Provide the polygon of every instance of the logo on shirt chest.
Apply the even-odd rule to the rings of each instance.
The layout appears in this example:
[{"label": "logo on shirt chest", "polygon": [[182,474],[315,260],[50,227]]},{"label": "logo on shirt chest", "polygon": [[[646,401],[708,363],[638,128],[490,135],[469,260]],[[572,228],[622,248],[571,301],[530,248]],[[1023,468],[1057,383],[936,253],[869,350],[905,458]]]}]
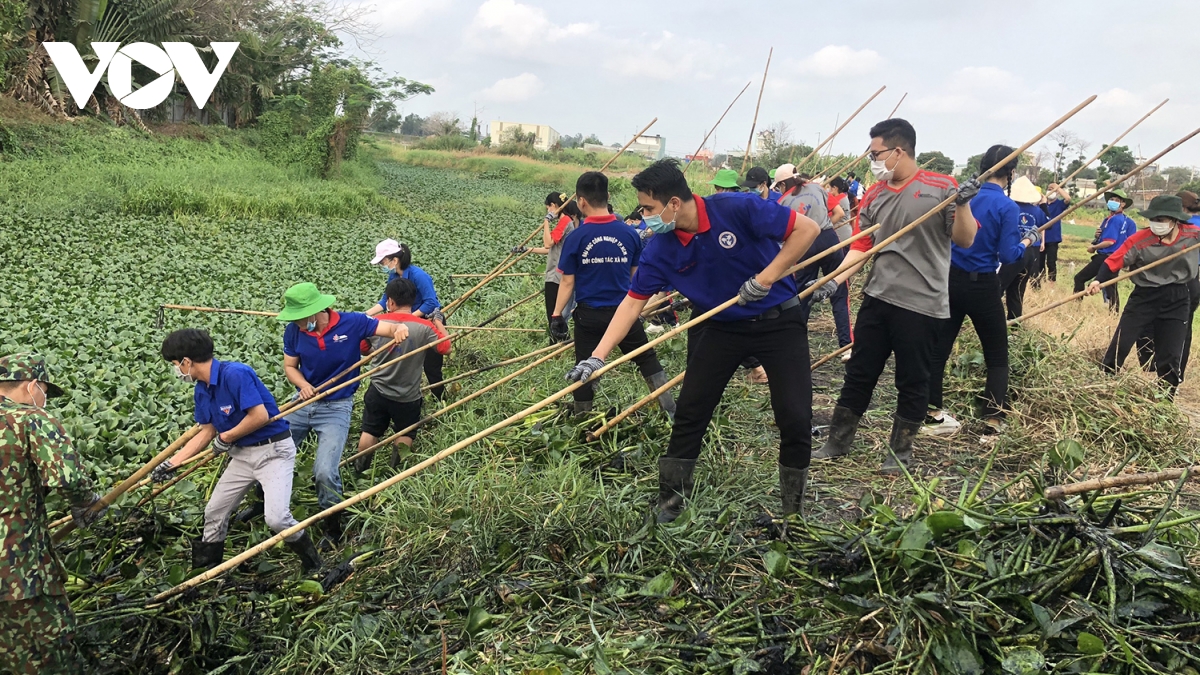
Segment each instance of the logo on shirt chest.
[{"label": "logo on shirt chest", "polygon": [[219,406],[220,412],[227,416],[231,414],[233,407],[232,405]]},{"label": "logo on shirt chest", "polygon": [[733,248],[737,243],[737,238],[735,234],[729,231],[725,231],[720,234],[718,238],[718,242],[721,247],[728,250]]},{"label": "logo on shirt chest", "polygon": [[340,343],[344,342],[348,340],[348,336],[343,334],[334,335],[331,339],[333,343]]}]

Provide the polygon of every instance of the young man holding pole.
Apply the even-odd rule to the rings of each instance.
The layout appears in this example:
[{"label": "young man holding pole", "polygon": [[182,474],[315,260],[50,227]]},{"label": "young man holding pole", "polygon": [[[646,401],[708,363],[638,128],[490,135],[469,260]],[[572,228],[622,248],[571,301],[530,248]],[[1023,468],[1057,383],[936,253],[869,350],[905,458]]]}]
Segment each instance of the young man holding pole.
[{"label": "young man holding pole", "polygon": [[707,426],[727,384],[741,362],[750,355],[759,358],[768,374],[772,405],[780,435],[780,478],[783,509],[786,514],[800,512],[806,487],[811,446],[811,387],[807,333],[794,279],[785,273],[812,246],[820,227],[809,218],[773,202],[743,193],[723,193],[702,198],[692,193],[675,159],[656,161],[632,179],[647,225],[657,233],[649,242],[626,298],[620,303],[600,343],[569,373],[567,378],[585,382],[635,326],[648,298],[671,285],[692,301],[697,315],[737,296],[740,302],[689,331],[689,361],[667,450],[659,462],[658,522],[670,522],[679,516],[694,485],[693,476]]},{"label": "young man holding pole", "polygon": [[[1111,213],[1101,223],[1097,230],[1096,240],[1087,247],[1088,253],[1093,253],[1093,257],[1088,263],[1074,278],[1074,292],[1078,293],[1084,290],[1085,284],[1096,277],[1110,255],[1120,249],[1127,239],[1137,231],[1135,222],[1125,214],[1124,210],[1134,203],[1122,189],[1113,189],[1105,194],[1107,210]],[[1118,289],[1114,286],[1103,288],[1103,297],[1112,312],[1117,313],[1121,309]]]},{"label": "young man holding pole", "polygon": [[53,549],[44,499],[49,490],[58,490],[69,499],[73,521],[86,527],[104,512],[90,508],[101,498],[91,490],[91,484],[61,423],[44,409],[48,399],[64,395],[62,389],[51,382],[44,358],[34,354],[18,354],[0,358],[0,673],[84,673],[72,641],[77,624],[64,587],[65,573]]},{"label": "young man holding pole", "polygon": [[[162,343],[161,352],[164,359],[172,363],[176,377],[187,383],[194,383],[194,418],[202,430],[171,458],[156,467],[151,475],[154,482],[165,482],[171,479],[179,465],[211,444],[216,454],[228,453],[230,460],[217,483],[206,507],[203,535],[192,542],[192,568],[198,569],[210,568],[222,562],[229,517],[255,482],[263,486],[265,522],[276,533],[297,524],[290,508],[296,449],[287,420],[268,421],[280,413],[275,399],[252,368],[242,363],[214,359],[214,343],[207,332],[196,329],[184,329],[170,333]],[[284,541],[300,558],[305,573],[313,572],[321,566],[320,557],[306,530]]]},{"label": "young man holding pole", "polygon": [[[399,364],[374,375],[365,395],[358,451],[363,451],[377,443],[390,427],[398,432],[411,426],[421,420],[422,398],[421,391],[422,361],[430,356],[430,350],[426,350],[419,358],[409,358]],[[448,336],[443,326],[412,314],[412,309],[417,297],[417,288],[411,280],[396,277],[386,287],[387,312],[376,317],[382,322],[404,323],[408,330],[408,339],[377,357],[371,366],[376,366],[402,357],[406,354]],[[388,466],[395,468],[399,460],[399,444],[410,448],[416,435],[414,431],[398,439],[393,448]],[[370,467],[374,452],[358,458],[353,466],[360,474]],[[439,356],[449,355],[452,346],[447,339],[434,348]],[[381,348],[387,338],[371,338],[372,349]]]},{"label": "young man holding pole", "polygon": [[[915,160],[916,133],[910,122],[894,117],[877,124],[869,131],[871,169],[878,182],[871,186],[862,201],[855,231],[878,224],[880,229],[854,243],[846,257],[847,269],[833,281],[844,283],[866,263],[871,247],[926,214],[931,208],[953,195],[957,195],[948,207],[878,253],[864,287],[865,296],[855,323],[855,347],[847,366],[843,387],[832,417],[828,440],[813,456],[824,460],[849,454],[859,421],[866,411],[876,385],[890,355],[895,354],[895,383],[899,394],[889,443],[890,451],[880,470],[885,473],[899,474],[911,459],[914,439],[925,420],[933,346],[940,323],[950,317],[948,283],[952,243],[970,249],[978,226],[968,204],[981,188],[975,179],[958,187],[953,178],[919,169]],[[833,294],[832,281],[811,295],[814,303]]]},{"label": "young man holding pole", "polygon": [[[640,235],[608,211],[608,179],[603,173],[592,171],[580,175],[576,188],[578,206],[585,218],[579,228],[566,237],[559,266],[562,275],[556,307],[549,325],[551,337],[561,341],[567,338],[567,323],[562,314],[573,292],[577,303],[573,318],[576,359],[586,359],[605,335],[614,315],[629,290],[631,278],[638,267],[643,245]],[[635,361],[651,392],[666,384],[668,379],[652,348],[636,357]],[[639,319],[624,332],[618,346],[624,352],[630,352],[648,342],[642,323]],[[574,392],[574,412],[578,415],[591,412],[594,398],[594,386],[590,383]],[[670,417],[675,415],[675,400],[669,391],[659,397],[659,405]]]}]

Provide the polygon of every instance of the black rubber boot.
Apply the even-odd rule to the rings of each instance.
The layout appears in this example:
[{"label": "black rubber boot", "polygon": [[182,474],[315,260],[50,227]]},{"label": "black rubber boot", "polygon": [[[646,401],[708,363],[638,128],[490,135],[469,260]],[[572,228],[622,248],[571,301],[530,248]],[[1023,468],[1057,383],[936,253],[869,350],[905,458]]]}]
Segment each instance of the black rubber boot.
[{"label": "black rubber boot", "polygon": [[322,550],[330,550],[337,547],[341,543],[343,536],[343,531],[341,519],[342,513],[334,513],[321,521],[323,536],[320,543]]},{"label": "black rubber boot", "polygon": [[814,459],[831,459],[849,454],[861,416],[842,406],[835,406],[833,413],[827,439],[823,445],[810,456]]},{"label": "black rubber boot", "polygon": [[209,569],[223,562],[225,540],[209,543],[203,542],[202,538],[192,539],[192,569]]},{"label": "black rubber boot", "polygon": [[[675,417],[676,405],[675,399],[669,390],[659,396],[657,400],[661,409],[668,415],[669,419],[673,422]],[[669,380],[666,376],[665,372],[661,371],[649,377],[644,378],[650,391],[652,392],[667,384]]]},{"label": "black rubber boot", "polygon": [[300,538],[294,541],[285,541],[285,545],[299,557],[302,565],[302,569],[305,574],[310,574],[320,569],[322,565],[322,560],[306,529],[302,534]]},{"label": "black rubber boot", "polygon": [[582,416],[591,413],[593,409],[593,401],[573,401],[573,414],[576,416]]},{"label": "black rubber boot", "polygon": [[265,496],[261,484],[256,483],[254,489],[258,499],[239,512],[234,518],[238,523],[245,524],[255,519],[263,516],[265,511]]},{"label": "black rubber boot", "polygon": [[375,455],[374,450],[354,460],[353,465],[356,474],[361,475],[370,469]]},{"label": "black rubber boot", "polygon": [[808,467],[800,469],[785,466],[780,463],[779,468],[780,487],[783,515],[798,514],[803,516],[804,506],[803,502],[805,497],[809,471]]},{"label": "black rubber boot", "polygon": [[668,523],[674,521],[682,512],[686,500],[692,492],[694,485],[693,475],[698,460],[675,459],[663,457],[659,459],[659,494],[657,522],[662,523]]},{"label": "black rubber boot", "polygon": [[881,466],[880,472],[889,475],[897,475],[903,473],[901,466],[907,468],[913,453],[913,443],[923,423],[906,420],[895,415],[889,441],[890,453]]}]

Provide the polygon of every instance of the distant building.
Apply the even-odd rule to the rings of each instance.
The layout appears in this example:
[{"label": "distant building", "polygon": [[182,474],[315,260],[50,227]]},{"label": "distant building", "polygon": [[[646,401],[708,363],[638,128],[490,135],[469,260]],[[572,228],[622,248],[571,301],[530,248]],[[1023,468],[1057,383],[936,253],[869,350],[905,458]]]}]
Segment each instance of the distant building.
[{"label": "distant building", "polygon": [[666,142],[664,137],[657,135],[643,135],[638,137],[630,146],[628,151],[641,155],[653,161],[664,158],[666,151]]},{"label": "distant building", "polygon": [[519,129],[522,134],[531,134],[535,136],[534,148],[539,150],[546,151],[559,143],[560,134],[548,125],[542,125],[512,122],[492,121],[490,125],[490,139],[493,147],[500,145],[504,142],[513,129]]}]

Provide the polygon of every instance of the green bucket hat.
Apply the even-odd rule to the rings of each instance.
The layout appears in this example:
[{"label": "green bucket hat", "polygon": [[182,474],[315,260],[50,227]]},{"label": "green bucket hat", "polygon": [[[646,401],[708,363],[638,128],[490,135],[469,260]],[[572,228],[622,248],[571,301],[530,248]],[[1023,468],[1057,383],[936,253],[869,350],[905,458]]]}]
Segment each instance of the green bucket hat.
[{"label": "green bucket hat", "polygon": [[320,293],[316,285],[312,283],[302,283],[291,286],[284,294],[284,309],[277,315],[277,320],[281,322],[289,322],[309,317],[329,308],[336,302],[335,296]]},{"label": "green bucket hat", "polygon": [[720,188],[735,189],[739,187],[739,177],[737,172],[732,169],[720,169],[715,175],[714,180],[710,181],[710,184]]},{"label": "green bucket hat", "polygon": [[1111,190],[1104,193],[1105,198],[1114,197],[1120,200],[1124,203],[1125,208],[1129,208],[1133,204],[1133,200],[1123,189],[1117,188],[1112,190]]},{"label": "green bucket hat", "polygon": [[1182,199],[1178,196],[1162,195],[1152,199],[1147,208],[1140,210],[1139,214],[1150,220],[1161,217],[1168,217],[1177,221],[1187,223],[1191,217],[1184,211]]},{"label": "green bucket hat", "polygon": [[25,353],[0,357],[0,381],[11,381],[15,382],[28,381],[38,381],[46,386],[47,396],[52,398],[61,396],[65,393],[61,388],[50,381],[47,365],[44,358],[37,354]]}]

